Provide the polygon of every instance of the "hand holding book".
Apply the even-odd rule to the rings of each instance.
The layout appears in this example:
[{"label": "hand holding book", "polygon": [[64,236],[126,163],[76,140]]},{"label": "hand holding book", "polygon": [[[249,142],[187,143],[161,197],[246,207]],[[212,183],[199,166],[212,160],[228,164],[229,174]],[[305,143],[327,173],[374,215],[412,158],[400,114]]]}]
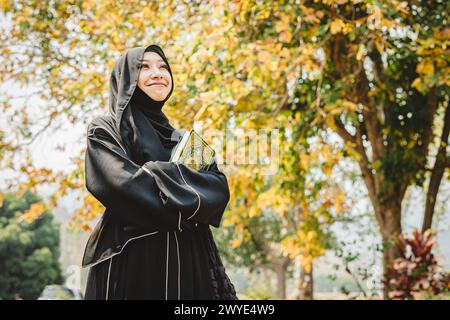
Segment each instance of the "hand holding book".
[{"label": "hand holding book", "polygon": [[192,130],[186,130],[179,140],[177,145],[172,149],[172,153],[169,162],[175,162],[182,163],[187,166],[195,170],[209,170],[214,161],[215,152],[208,144],[198,133],[191,129]]}]

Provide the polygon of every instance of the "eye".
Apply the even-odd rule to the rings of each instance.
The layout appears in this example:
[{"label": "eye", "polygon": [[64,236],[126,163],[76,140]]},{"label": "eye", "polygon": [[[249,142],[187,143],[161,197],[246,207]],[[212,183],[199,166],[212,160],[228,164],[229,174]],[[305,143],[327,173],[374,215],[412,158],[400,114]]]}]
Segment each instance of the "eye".
[{"label": "eye", "polygon": [[163,65],[160,67],[162,67],[168,70],[169,69],[167,65]]}]

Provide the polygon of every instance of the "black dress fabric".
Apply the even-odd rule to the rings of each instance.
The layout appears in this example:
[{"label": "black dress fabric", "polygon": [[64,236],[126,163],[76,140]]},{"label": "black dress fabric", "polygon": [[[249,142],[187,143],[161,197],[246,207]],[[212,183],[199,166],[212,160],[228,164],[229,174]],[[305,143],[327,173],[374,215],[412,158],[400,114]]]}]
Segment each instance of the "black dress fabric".
[{"label": "black dress fabric", "polygon": [[226,273],[209,226],[218,227],[230,197],[226,176],[220,171],[215,162],[210,170],[193,170],[181,164],[168,162],[171,150],[181,136],[181,131],[174,129],[162,111],[162,107],[173,91],[173,84],[170,92],[164,101],[154,101],[137,86],[138,77],[144,53],[149,50],[158,53],[165,62],[171,75],[170,66],[161,48],[155,45],[133,48],[119,58],[110,77],[110,108],[108,114],[94,119],[88,126],[87,145],[85,167],[85,180],[88,191],[105,206],[106,210],[89,237],[81,266],[90,268],[84,299],[237,299],[234,287]]}]

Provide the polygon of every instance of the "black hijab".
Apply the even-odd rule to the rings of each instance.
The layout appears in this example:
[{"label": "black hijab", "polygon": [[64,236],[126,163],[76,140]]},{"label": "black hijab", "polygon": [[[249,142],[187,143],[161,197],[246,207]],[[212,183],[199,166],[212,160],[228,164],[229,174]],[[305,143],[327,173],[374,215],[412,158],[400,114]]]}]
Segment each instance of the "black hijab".
[{"label": "black hijab", "polygon": [[[169,160],[171,151],[181,134],[173,128],[165,114],[163,113],[162,108],[173,92],[174,82],[170,65],[164,53],[160,47],[156,45],[151,45],[143,52],[154,52],[161,56],[168,67],[168,70],[172,79],[172,83],[171,90],[163,101],[157,101],[153,99],[137,86],[129,103],[129,108],[130,112],[125,112],[122,120],[123,136],[128,149],[134,162],[141,165],[150,160],[160,160],[165,161]],[[140,60],[138,63],[140,72]]]}]

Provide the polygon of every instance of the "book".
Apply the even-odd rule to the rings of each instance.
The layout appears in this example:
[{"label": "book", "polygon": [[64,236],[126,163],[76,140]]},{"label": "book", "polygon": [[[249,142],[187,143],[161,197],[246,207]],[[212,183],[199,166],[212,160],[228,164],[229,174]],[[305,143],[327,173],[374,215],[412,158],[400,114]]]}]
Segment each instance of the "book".
[{"label": "book", "polygon": [[195,170],[209,170],[214,162],[215,152],[213,148],[196,132],[192,129],[186,130],[172,150],[170,160],[168,161],[182,163],[187,166]]}]

